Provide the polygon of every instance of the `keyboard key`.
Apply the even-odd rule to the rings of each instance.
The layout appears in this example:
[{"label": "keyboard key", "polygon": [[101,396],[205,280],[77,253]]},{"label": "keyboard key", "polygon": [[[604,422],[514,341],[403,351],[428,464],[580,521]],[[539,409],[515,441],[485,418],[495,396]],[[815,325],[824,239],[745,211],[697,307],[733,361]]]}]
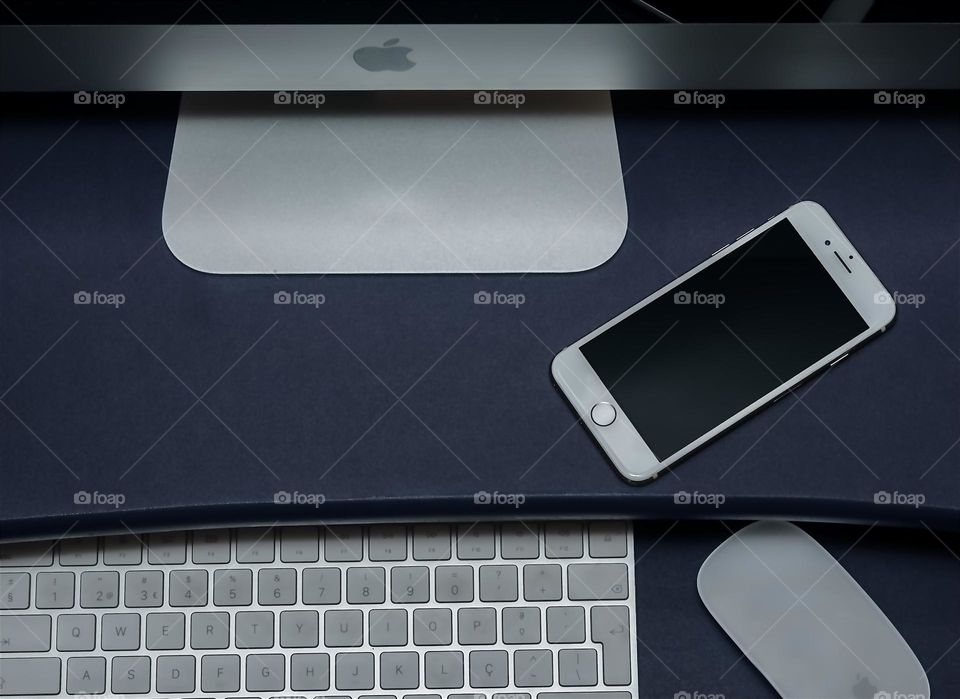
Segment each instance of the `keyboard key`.
[{"label": "keyboard key", "polygon": [[518,687],[550,687],[553,683],[553,672],[552,651],[548,649],[541,650],[520,650],[514,651],[514,684]]},{"label": "keyboard key", "polygon": [[547,558],[561,559],[566,558],[581,558],[583,554],[583,526],[579,523],[558,522],[544,524],[545,534],[544,548]]},{"label": "keyboard key", "polygon": [[147,570],[145,571],[126,571],[125,578],[124,605],[129,608],[148,608],[162,606],[164,599],[164,575],[162,571],[156,570]]},{"label": "keyboard key", "polygon": [[41,572],[36,575],[36,605],[38,609],[65,609],[72,608],[75,602],[74,597],[75,576],[73,572]]},{"label": "keyboard key", "polygon": [[183,650],[185,643],[185,615],[179,612],[175,613],[165,612],[161,613],[148,613],[146,619],[145,647],[149,650]]},{"label": "keyboard key", "polygon": [[60,694],[61,661],[57,658],[22,658],[0,657],[0,676],[3,680],[0,690],[0,696],[45,696]]},{"label": "keyboard key", "polygon": [[313,610],[305,610],[303,611],[283,611],[280,616],[280,645],[284,648],[316,648],[319,644],[319,613]]},{"label": "keyboard key", "polygon": [[457,603],[472,602],[474,598],[473,569],[469,566],[438,566],[435,570],[436,601],[444,603]]},{"label": "keyboard key", "polygon": [[80,589],[80,606],[84,608],[114,608],[118,606],[119,598],[119,573],[111,571],[88,571],[81,574]]},{"label": "keyboard key", "polygon": [[585,639],[585,618],[584,607],[558,607],[547,608],[547,642],[554,644],[562,644],[583,643]]},{"label": "keyboard key", "polygon": [[484,650],[482,651],[471,651],[469,655],[470,671],[470,687],[475,688],[499,688],[506,687],[508,682],[507,666],[508,662],[508,652],[499,650]]},{"label": "keyboard key", "polygon": [[610,521],[606,522],[595,522],[589,525],[589,544],[590,556],[598,558],[625,557],[627,553],[627,523],[620,521]]},{"label": "keyboard key", "polygon": [[30,603],[30,574],[25,572],[0,573],[0,610],[18,610],[28,608]]},{"label": "keyboard key", "polygon": [[529,564],[524,566],[524,599],[528,601],[556,601],[561,599],[562,593],[562,570],[560,565],[552,564]]},{"label": "keyboard key", "polygon": [[425,603],[429,601],[430,581],[428,568],[419,566],[399,566],[391,569],[391,602],[402,604],[413,603]]},{"label": "keyboard key", "polygon": [[601,691],[583,691],[581,692],[563,692],[559,693],[547,692],[539,692],[536,699],[631,699],[631,692]]},{"label": "keyboard key", "polygon": [[256,649],[271,648],[274,644],[274,613],[269,612],[238,612],[235,616],[235,644],[238,649]]},{"label": "keyboard key", "polygon": [[0,545],[0,568],[22,568],[45,567],[53,564],[53,543],[45,541],[40,542],[29,542],[5,544]]},{"label": "keyboard key", "polygon": [[450,525],[418,525],[413,527],[413,554],[414,560],[421,561],[450,560],[451,554]]},{"label": "keyboard key", "polygon": [[307,562],[314,563],[319,560],[319,533],[316,527],[303,526],[305,527],[285,527],[281,533],[281,552],[280,557],[282,562],[287,563]]},{"label": "keyboard key", "polygon": [[541,642],[540,619],[540,609],[535,607],[526,608],[506,607],[502,610],[503,624],[503,643],[508,644],[535,644]]},{"label": "keyboard key", "polygon": [[0,618],[0,653],[27,652],[44,652],[50,650],[51,644],[51,630],[52,618],[47,615],[5,615]]},{"label": "keyboard key", "polygon": [[252,571],[248,569],[223,569],[214,571],[214,606],[248,606],[252,604]]},{"label": "keyboard key", "polygon": [[325,691],[329,689],[329,655],[324,653],[315,654],[293,654],[291,658],[290,679],[291,689],[295,691]]},{"label": "keyboard key", "polygon": [[170,572],[169,579],[169,605],[175,607],[198,606],[206,606],[208,593],[208,574],[206,570],[198,569],[196,570],[175,570]]},{"label": "keyboard key", "polygon": [[96,631],[96,616],[92,614],[60,614],[57,619],[57,650],[68,652],[88,652],[94,650]]},{"label": "keyboard key", "polygon": [[230,615],[226,612],[196,612],[191,615],[190,648],[197,650],[220,650],[229,648],[230,634]]},{"label": "keyboard key", "polygon": [[296,569],[261,569],[258,575],[258,603],[263,606],[278,606],[291,605],[296,602],[297,573]]},{"label": "keyboard key", "polygon": [[593,563],[591,564],[572,564],[568,566],[568,598],[575,601],[582,600],[626,600],[628,593],[628,568],[626,564],[620,563]]},{"label": "keyboard key", "polygon": [[374,685],[374,657],[373,653],[355,652],[348,653],[337,653],[335,661],[336,670],[335,675],[335,685],[338,690],[371,690]]},{"label": "keyboard key", "polygon": [[68,694],[103,694],[106,690],[106,659],[101,657],[76,657],[67,659],[66,685]]},{"label": "keyboard key", "polygon": [[380,687],[385,690],[408,689],[417,689],[419,685],[419,654],[415,652],[385,652],[380,655]]},{"label": "keyboard key", "polygon": [[236,655],[204,655],[201,659],[201,691],[207,693],[219,693],[240,691],[240,657]]},{"label": "keyboard key", "polygon": [[581,686],[597,686],[597,654],[595,649],[563,649],[558,652],[559,676],[559,684],[564,687]]},{"label": "keyboard key", "polygon": [[414,644],[418,646],[427,646],[448,645],[452,644],[452,614],[450,609],[416,609],[413,614],[414,620]]},{"label": "keyboard key", "polygon": [[497,639],[496,610],[492,608],[463,608],[458,611],[458,640],[461,645],[493,645]]},{"label": "keyboard key", "polygon": [[494,558],[495,548],[494,525],[486,523],[476,523],[468,525],[460,525],[458,529],[458,536],[457,543],[458,557],[462,560],[489,560]]},{"label": "keyboard key", "polygon": [[96,565],[98,558],[98,540],[95,538],[81,538],[79,539],[66,539],[60,542],[59,550],[59,558],[61,566],[89,566]]},{"label": "keyboard key", "polygon": [[142,561],[142,545],[139,538],[129,534],[125,535],[108,536],[104,538],[104,565],[115,566],[141,565]]},{"label": "keyboard key", "polygon": [[326,562],[356,562],[362,560],[363,550],[362,528],[358,526],[339,526],[327,528],[325,532],[325,547],[324,554]]},{"label": "keyboard key", "polygon": [[244,528],[237,531],[236,536],[237,553],[236,557],[237,563],[273,563],[275,555],[274,531],[270,528],[254,527],[256,528]]},{"label": "keyboard key", "polygon": [[406,559],[407,554],[406,525],[376,525],[370,527],[368,539],[368,556],[371,561],[402,561]]},{"label": "keyboard key", "polygon": [[480,600],[484,602],[510,602],[518,600],[518,571],[516,565],[482,565],[480,569],[479,577],[480,581],[479,592]]},{"label": "keyboard key", "polygon": [[221,529],[196,531],[193,536],[192,555],[192,562],[196,565],[206,565],[225,564],[230,562],[230,547],[231,539],[229,530]]},{"label": "keyboard key", "polygon": [[140,614],[104,614],[101,621],[101,648],[106,651],[130,651],[139,650],[140,644]]},{"label": "keyboard key", "polygon": [[151,661],[150,657],[134,656],[115,656],[112,662],[112,672],[111,689],[114,694],[144,694],[150,691],[151,675]]},{"label": "keyboard key", "polygon": [[631,636],[628,606],[593,606],[591,610],[591,640],[602,645],[604,683],[613,686],[628,685],[631,681],[630,642]]},{"label": "keyboard key", "polygon": [[538,525],[521,522],[512,522],[501,525],[501,556],[505,559],[532,559],[539,557],[539,542]]},{"label": "keyboard key", "polygon": [[278,654],[269,654],[255,655],[246,655],[246,689],[253,692],[274,691],[283,691],[285,684],[285,656]]},{"label": "keyboard key", "polygon": [[384,568],[352,567],[347,572],[347,603],[352,604],[382,604],[385,600],[385,572]]},{"label": "keyboard key", "polygon": [[302,580],[303,585],[302,596],[303,603],[309,605],[328,605],[339,604],[341,600],[341,571],[337,568],[310,568],[303,571]]},{"label": "keyboard key", "polygon": [[371,646],[402,646],[407,644],[407,611],[402,609],[398,610],[384,610],[374,609],[369,612],[369,642]]},{"label": "keyboard key", "polygon": [[158,656],[156,664],[156,681],[157,691],[161,693],[189,693],[195,691],[195,660],[193,656]]},{"label": "keyboard key", "polygon": [[184,532],[164,532],[166,533],[151,534],[147,541],[148,557],[148,563],[152,565],[184,565],[186,561],[186,536]]},{"label": "keyboard key", "polygon": [[464,685],[464,660],[463,653],[459,651],[427,651],[424,657],[424,686],[429,689],[461,689]]},{"label": "keyboard key", "polygon": [[363,613],[359,610],[327,610],[324,615],[324,644],[329,647],[349,647],[363,645]]}]

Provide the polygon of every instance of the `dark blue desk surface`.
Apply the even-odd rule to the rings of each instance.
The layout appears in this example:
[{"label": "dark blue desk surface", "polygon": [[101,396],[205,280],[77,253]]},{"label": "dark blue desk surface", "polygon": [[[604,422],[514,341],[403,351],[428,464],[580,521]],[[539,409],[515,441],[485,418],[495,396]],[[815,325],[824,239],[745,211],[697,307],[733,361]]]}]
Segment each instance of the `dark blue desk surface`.
[{"label": "dark blue desk surface", "polygon": [[[643,518],[787,516],[792,518],[923,523],[934,528],[960,527],[960,209],[960,126],[950,110],[845,110],[829,106],[737,111],[735,98],[722,110],[692,111],[617,98],[618,122],[631,228],[620,252],[599,269],[572,275],[228,277],[197,274],[175,260],[161,239],[160,214],[177,109],[174,97],[136,98],[117,112],[85,112],[66,97],[5,115],[0,133],[1,251],[0,522],[8,537],[122,527],[180,526],[215,521],[434,515],[472,517],[498,514],[621,513]],[[802,196],[824,203],[890,289],[926,297],[922,306],[901,306],[895,326],[795,397],[787,397],[649,485],[635,488],[619,479],[550,382],[548,364],[556,351]],[[281,289],[326,294],[321,309],[274,305],[272,294]],[[527,302],[518,309],[472,304],[478,289],[524,293]],[[524,494],[521,511],[472,504],[476,491]],[[79,290],[124,293],[120,309],[73,305]],[[724,494],[722,508],[674,505],[675,491]],[[323,494],[322,508],[273,505],[277,491]],[[77,491],[124,495],[123,506],[74,504]],[[921,507],[874,504],[878,491],[923,496]]]}]

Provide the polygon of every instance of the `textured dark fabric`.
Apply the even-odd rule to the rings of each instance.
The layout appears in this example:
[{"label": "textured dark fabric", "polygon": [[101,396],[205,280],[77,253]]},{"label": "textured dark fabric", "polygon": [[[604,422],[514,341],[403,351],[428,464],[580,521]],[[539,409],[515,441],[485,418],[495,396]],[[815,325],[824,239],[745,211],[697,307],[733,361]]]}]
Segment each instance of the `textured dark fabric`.
[{"label": "textured dark fabric", "polygon": [[[617,255],[596,270],[566,275],[300,276],[210,276],[190,270],[173,258],[161,238],[160,217],[176,114],[174,97],[134,97],[123,109],[88,113],[65,97],[39,110],[22,109],[5,115],[0,132],[0,190],[10,189],[0,210],[0,317],[2,321],[0,519],[5,537],[75,531],[229,521],[614,512],[644,518],[781,516],[802,519],[917,522],[943,528],[960,527],[960,244],[960,162],[960,130],[947,111],[735,110],[687,111],[616,99],[631,229]],[[924,305],[900,308],[896,325],[795,397],[788,396],[646,486],[631,486],[617,476],[549,380],[552,354],[802,196],[824,204],[890,290],[926,296]],[[324,293],[327,302],[318,309],[273,304],[277,290]],[[473,304],[478,290],[523,293],[527,302],[518,308]],[[120,308],[73,304],[78,290],[125,294]],[[724,494],[721,508],[674,505],[676,491]],[[523,507],[474,505],[477,491],[524,494]],[[920,508],[874,504],[878,491],[925,496]],[[325,496],[321,507],[272,504],[279,491]],[[75,504],[77,491],[123,494],[123,506]],[[18,181],[42,153],[78,118],[76,126]]]}]

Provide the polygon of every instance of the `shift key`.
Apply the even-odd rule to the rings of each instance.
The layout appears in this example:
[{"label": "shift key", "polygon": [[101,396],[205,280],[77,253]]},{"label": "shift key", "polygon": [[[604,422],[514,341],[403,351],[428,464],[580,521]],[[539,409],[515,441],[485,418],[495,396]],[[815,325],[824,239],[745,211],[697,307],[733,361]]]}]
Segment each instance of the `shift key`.
[{"label": "shift key", "polygon": [[628,595],[628,566],[623,563],[591,563],[589,564],[573,564],[568,567],[568,591],[569,599],[574,601],[589,600],[626,600]]},{"label": "shift key", "polygon": [[0,696],[46,696],[60,694],[60,673],[61,662],[59,658],[0,658]]}]

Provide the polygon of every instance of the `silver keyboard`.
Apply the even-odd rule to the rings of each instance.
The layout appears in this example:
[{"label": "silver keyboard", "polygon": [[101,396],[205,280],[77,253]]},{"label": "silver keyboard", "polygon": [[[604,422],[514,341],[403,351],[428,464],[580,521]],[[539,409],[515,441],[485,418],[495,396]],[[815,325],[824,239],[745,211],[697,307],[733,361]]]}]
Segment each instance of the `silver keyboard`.
[{"label": "silver keyboard", "polygon": [[533,522],[252,528],[174,532],[0,545],[0,696],[223,697],[375,699],[632,699],[638,698],[633,531],[626,521],[534,523]]}]

